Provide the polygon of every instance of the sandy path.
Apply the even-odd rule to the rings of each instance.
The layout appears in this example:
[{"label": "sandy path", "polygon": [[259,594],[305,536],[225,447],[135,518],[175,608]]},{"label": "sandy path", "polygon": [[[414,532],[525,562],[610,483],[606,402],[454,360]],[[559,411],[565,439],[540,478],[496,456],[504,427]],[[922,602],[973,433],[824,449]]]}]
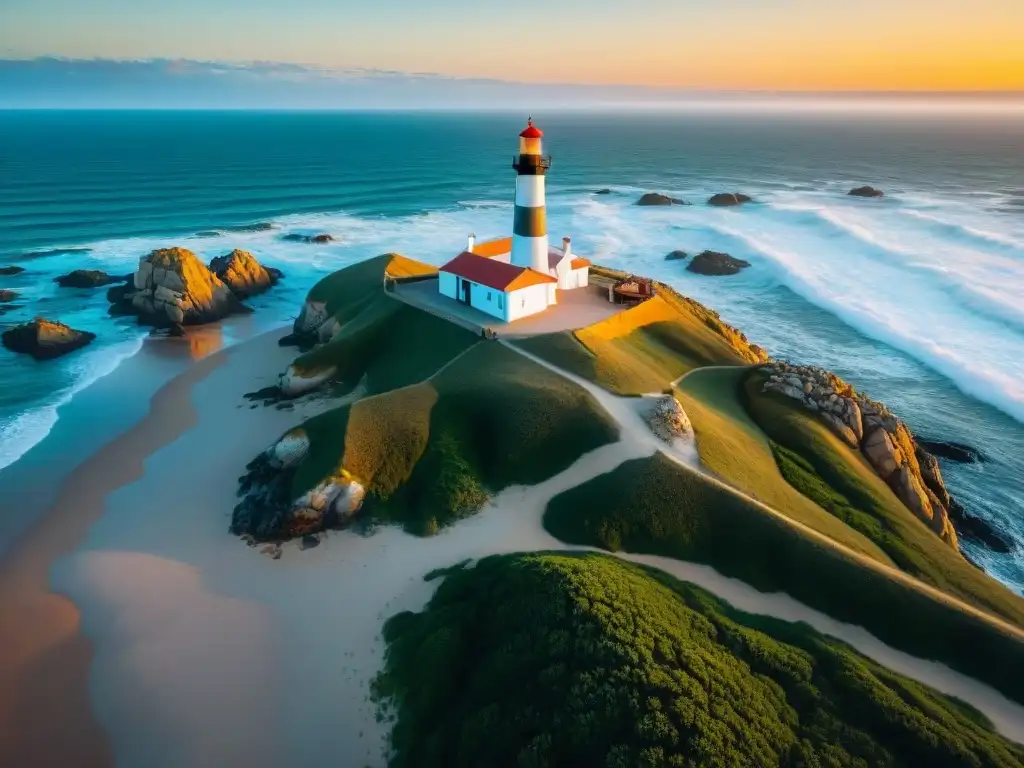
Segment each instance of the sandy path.
[{"label": "sandy path", "polygon": [[[642,424],[635,399],[615,398],[585,385],[623,426],[622,439],[584,455],[565,471],[536,486],[507,488],[477,515],[424,540],[387,526],[366,537],[347,530],[329,535],[314,549],[303,551],[290,543],[280,561],[273,561],[226,533],[241,468],[259,451],[320,406],[300,405],[295,412],[240,407],[242,394],[270,382],[290,354],[264,339],[231,349],[230,361],[200,378],[175,381],[177,397],[186,394],[199,415],[191,429],[147,458],[143,477],[107,496],[105,515],[93,525],[85,544],[53,570],[54,583],[81,607],[84,631],[97,645],[90,688],[96,716],[107,731],[119,766],[322,766],[326,760],[342,768],[382,765],[387,728],[376,722],[367,687],[381,665],[383,621],[400,610],[421,610],[437,584],[421,581],[428,570],[497,553],[567,548],[543,530],[542,515],[552,497],[629,461],[665,447]],[[883,664],[972,703],[1010,737],[1024,741],[1024,710],[993,690],[944,667],[900,654],[856,627],[841,624],[781,594],[764,594],[703,566],[652,557],[623,555],[626,559],[649,564],[702,586],[744,610],[805,622],[845,640]],[[180,403],[168,400],[161,418],[180,419]]]}]

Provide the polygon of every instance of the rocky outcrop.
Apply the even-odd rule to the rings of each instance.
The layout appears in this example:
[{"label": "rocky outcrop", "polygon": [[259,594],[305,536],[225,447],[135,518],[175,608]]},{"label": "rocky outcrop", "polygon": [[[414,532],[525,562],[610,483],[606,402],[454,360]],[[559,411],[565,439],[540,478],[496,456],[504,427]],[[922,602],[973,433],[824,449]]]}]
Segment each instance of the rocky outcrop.
[{"label": "rocky outcrop", "polygon": [[884,191],[868,186],[862,186],[850,190],[848,193],[849,196],[853,196],[867,198],[880,198],[884,196]]},{"label": "rocky outcrop", "polygon": [[637,201],[636,205],[643,206],[660,206],[683,205],[690,205],[686,201],[659,193],[646,193]]},{"label": "rocky outcrop", "polygon": [[8,303],[14,301],[18,295],[16,291],[10,290],[0,289],[0,303]]},{"label": "rocky outcrop", "polygon": [[885,481],[904,505],[954,549],[959,549],[952,510],[959,507],[948,493],[937,460],[918,444],[908,427],[883,404],[866,397],[833,373],[811,366],[794,366],[782,361],[774,361],[763,367],[768,377],[762,389],[767,392],[775,392],[797,401],[806,409],[814,413],[847,445],[860,451],[879,477]]},{"label": "rocky outcrop", "polygon": [[661,440],[667,443],[671,443],[677,439],[684,438],[692,434],[692,426],[684,410],[675,397],[671,395],[664,395],[657,398],[646,416],[646,420],[653,433]]},{"label": "rocky outcrop", "polygon": [[737,206],[745,203],[752,202],[752,198],[746,195],[738,193],[718,193],[709,198],[708,203],[710,206],[723,207]]},{"label": "rocky outcrop", "polygon": [[608,195],[612,194],[612,190],[608,188],[602,188],[594,192],[595,195]]},{"label": "rocky outcrop", "polygon": [[158,249],[141,259],[130,285],[111,288],[108,292],[108,298],[112,303],[111,314],[133,314],[138,316],[140,322],[159,327],[179,328],[184,325],[195,325],[216,321],[235,313],[248,311],[228,286],[207,268],[192,252],[182,248]]},{"label": "rocky outcrop", "polygon": [[283,236],[281,239],[287,242],[293,242],[311,244],[326,244],[334,241],[334,237],[329,234],[323,233],[311,236],[297,233],[290,233]]},{"label": "rocky outcrop", "polygon": [[8,329],[0,336],[3,346],[15,352],[27,354],[38,360],[48,360],[64,355],[88,345],[97,337],[92,333],[73,329],[61,323],[47,320],[43,318],[37,318],[31,322]]},{"label": "rocky outcrop", "polygon": [[250,252],[237,249],[226,255],[214,258],[208,267],[240,300],[268,291],[281,277],[280,271],[263,267]]},{"label": "rocky outcrop", "polygon": [[247,474],[240,479],[239,500],[232,517],[231,533],[259,541],[276,541],[305,536],[347,524],[360,511],[365,495],[362,485],[343,473],[323,481],[296,499],[292,494],[292,482],[295,470],[309,453],[309,438],[301,428],[288,433],[249,464]]},{"label": "rocky outcrop", "polygon": [[751,265],[748,261],[737,259],[725,253],[710,251],[704,251],[692,259],[687,266],[688,271],[703,275],[718,276],[732,275]]},{"label": "rocky outcrop", "polygon": [[8,266],[0,266],[0,276],[10,276],[20,274],[26,270],[22,267],[14,265]]},{"label": "rocky outcrop", "polygon": [[97,270],[75,270],[67,274],[53,279],[60,287],[83,288],[96,288],[126,281],[131,276],[112,276],[103,271]]},{"label": "rocky outcrop", "polygon": [[296,335],[314,337],[320,336],[320,330],[324,327],[328,320],[333,318],[328,312],[326,302],[306,300],[303,305],[298,316],[293,324],[293,331]]},{"label": "rocky outcrop", "polygon": [[666,261],[684,260],[688,258],[688,253],[684,251],[680,250],[674,250],[664,256]]},{"label": "rocky outcrop", "polygon": [[982,463],[986,461],[984,454],[979,450],[966,444],[948,441],[941,441],[922,438],[918,438],[917,443],[932,455],[959,463]]}]

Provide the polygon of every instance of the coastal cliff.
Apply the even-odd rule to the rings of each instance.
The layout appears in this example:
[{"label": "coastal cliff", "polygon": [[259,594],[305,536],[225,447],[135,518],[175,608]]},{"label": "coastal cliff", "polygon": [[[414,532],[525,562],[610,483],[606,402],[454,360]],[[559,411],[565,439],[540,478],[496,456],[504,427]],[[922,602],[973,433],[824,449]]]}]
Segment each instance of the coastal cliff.
[{"label": "coastal cliff", "polygon": [[815,415],[849,446],[860,451],[876,472],[892,489],[901,502],[953,549],[958,550],[957,534],[950,517],[951,497],[945,486],[937,460],[919,445],[909,428],[883,404],[857,392],[852,386],[833,373],[811,366],[794,366],[782,361],[775,361],[763,368],[767,376],[761,389],[766,392],[775,392],[793,400]]}]

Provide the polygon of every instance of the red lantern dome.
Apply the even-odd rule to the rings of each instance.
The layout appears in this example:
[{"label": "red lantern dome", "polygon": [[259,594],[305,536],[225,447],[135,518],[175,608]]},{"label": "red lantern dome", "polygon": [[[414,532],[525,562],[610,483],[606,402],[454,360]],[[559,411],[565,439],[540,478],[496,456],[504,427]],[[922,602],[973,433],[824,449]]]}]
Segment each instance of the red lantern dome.
[{"label": "red lantern dome", "polygon": [[534,126],[531,118],[529,117],[527,127],[520,134],[520,138],[531,139],[538,139],[543,137],[543,132]]}]

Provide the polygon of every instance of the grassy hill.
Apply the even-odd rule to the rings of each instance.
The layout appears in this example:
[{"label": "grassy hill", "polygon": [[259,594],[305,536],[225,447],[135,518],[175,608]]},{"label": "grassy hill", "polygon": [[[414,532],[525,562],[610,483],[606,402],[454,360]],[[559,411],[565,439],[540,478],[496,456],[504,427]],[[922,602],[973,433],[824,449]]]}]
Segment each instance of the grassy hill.
[{"label": "grassy hill", "polygon": [[423,380],[459,354],[480,341],[479,337],[465,329],[393,299],[378,288],[355,305],[344,310],[345,322],[331,340],[296,358],[291,367],[297,375],[313,377],[318,371],[330,368],[334,370],[333,379],[349,389],[365,378],[367,393],[380,393]]},{"label": "grassy hill", "polygon": [[743,401],[760,430],[770,438],[773,454],[780,471],[792,487],[850,527],[860,531],[883,549],[900,568],[941,589],[1024,626],[1024,600],[971,564],[939,538],[900,501],[859,452],[852,449],[809,413],[780,395],[762,392],[763,377],[755,371],[731,391]]},{"label": "grassy hill", "polygon": [[720,320],[717,314],[698,303],[680,295],[667,286],[656,284],[658,293],[654,298],[583,329],[545,335],[519,341],[523,348],[565,369],[594,382],[617,394],[631,395],[664,390],[671,382],[691,369],[712,365],[742,365],[763,360],[763,350],[749,343],[743,335]]},{"label": "grassy hill", "polygon": [[[629,461],[614,471],[561,494],[550,502],[544,518],[545,529],[566,543],[665,556],[710,565],[724,575],[737,578],[765,592],[782,591],[836,619],[862,626],[885,642],[914,655],[937,660],[996,687],[1018,701],[1024,702],[1024,645],[1012,635],[887,576],[868,570],[855,560],[827,546],[658,454],[652,458]],[[1018,623],[1022,617],[1019,600],[1004,605]]]},{"label": "grassy hill", "polygon": [[822,636],[808,627],[741,614],[702,590],[659,573],[600,555],[539,553],[486,558],[472,568],[451,568],[424,612],[398,614],[385,623],[386,663],[371,690],[384,716],[393,718],[391,767],[474,766],[840,766],[1018,766],[1024,758],[1024,749],[998,736],[980,712],[883,668],[839,642]]},{"label": "grassy hill", "polygon": [[401,280],[435,274],[437,268],[394,254],[386,254],[347,267],[323,278],[309,292],[306,303],[322,302],[334,332],[329,341],[296,358],[290,368],[290,374],[309,379],[322,371],[332,370],[334,380],[350,388],[365,377],[369,393],[379,393],[422,380],[477,341],[478,337],[464,329],[408,306],[388,296],[382,288],[385,276]]},{"label": "grassy hill", "polygon": [[682,379],[677,389],[678,398],[692,423],[702,464],[721,479],[795,520],[887,565],[894,564],[884,549],[871,537],[834,516],[790,485],[777,467],[769,440],[747,413],[740,401],[740,390],[749,373],[747,368],[715,368],[695,371]]},{"label": "grassy hill", "polygon": [[490,495],[514,483],[534,484],[557,474],[586,452],[617,439],[617,429],[587,392],[509,349],[492,342],[480,342],[432,379],[369,397],[314,417],[298,427],[310,440],[310,452],[291,475],[289,498],[293,500],[323,481],[343,477],[356,479],[368,492],[360,517],[364,519],[399,522],[415,533],[428,534],[480,508]]}]

